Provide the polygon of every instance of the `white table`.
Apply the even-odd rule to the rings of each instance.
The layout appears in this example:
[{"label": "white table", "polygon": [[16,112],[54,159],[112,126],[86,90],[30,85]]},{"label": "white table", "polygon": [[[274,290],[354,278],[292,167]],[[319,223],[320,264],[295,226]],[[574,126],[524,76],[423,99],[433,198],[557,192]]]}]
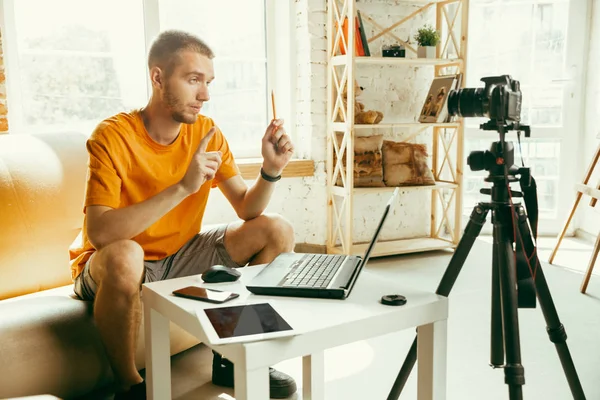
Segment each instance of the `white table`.
[{"label": "white table", "polygon": [[[448,299],[433,293],[410,289],[410,282],[396,282],[381,278],[373,271],[363,270],[350,296],[345,300],[260,296],[249,293],[244,286],[263,266],[241,268],[242,278],[236,283],[206,284],[197,276],[155,282],[143,285],[146,355],[146,380],[149,399],[163,400],[171,398],[169,321],[172,321],[208,345],[206,336],[195,314],[196,310],[218,306],[268,302],[300,333],[291,337],[211,347],[234,363],[235,389],[236,400],[269,399],[268,368],[276,363],[296,357],[303,357],[303,400],[324,400],[324,350],[330,348],[414,327],[418,329],[418,400],[444,400],[446,391],[446,352]],[[240,298],[218,305],[173,296],[172,291],[190,285],[195,285],[233,291],[240,294]],[[379,301],[384,294],[401,294],[407,297],[407,304],[399,306],[382,305]]]}]

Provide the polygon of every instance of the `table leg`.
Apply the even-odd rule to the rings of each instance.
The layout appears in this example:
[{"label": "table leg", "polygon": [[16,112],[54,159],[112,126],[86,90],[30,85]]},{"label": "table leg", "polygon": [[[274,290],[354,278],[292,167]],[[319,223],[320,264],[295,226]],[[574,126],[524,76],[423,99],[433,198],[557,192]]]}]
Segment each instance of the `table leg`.
[{"label": "table leg", "polygon": [[251,370],[247,370],[243,362],[236,362],[234,365],[234,384],[235,400],[260,400],[269,399],[269,371],[268,367],[262,367]]},{"label": "table leg", "polygon": [[447,334],[447,321],[443,320],[418,327],[417,351],[418,369],[418,400],[444,400],[446,397],[446,376]]},{"label": "table leg", "polygon": [[303,356],[303,391],[302,398],[305,400],[325,400],[324,391],[324,352],[320,351],[311,355]]},{"label": "table leg", "polygon": [[146,372],[147,398],[151,400],[155,400],[171,399],[171,377],[170,354],[169,325],[169,320],[161,314],[149,306],[144,306],[144,313],[145,352],[146,366]]}]

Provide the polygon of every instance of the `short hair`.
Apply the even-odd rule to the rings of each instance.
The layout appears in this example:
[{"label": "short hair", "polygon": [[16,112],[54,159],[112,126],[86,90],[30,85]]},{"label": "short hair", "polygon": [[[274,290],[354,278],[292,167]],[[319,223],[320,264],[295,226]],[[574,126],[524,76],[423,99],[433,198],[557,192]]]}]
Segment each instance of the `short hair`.
[{"label": "short hair", "polygon": [[151,46],[148,56],[148,69],[158,66],[164,69],[167,76],[171,74],[177,64],[179,57],[179,52],[186,50],[194,51],[203,55],[211,59],[215,57],[212,50],[203,40],[192,34],[183,31],[175,30],[168,30],[160,33],[154,40]]}]

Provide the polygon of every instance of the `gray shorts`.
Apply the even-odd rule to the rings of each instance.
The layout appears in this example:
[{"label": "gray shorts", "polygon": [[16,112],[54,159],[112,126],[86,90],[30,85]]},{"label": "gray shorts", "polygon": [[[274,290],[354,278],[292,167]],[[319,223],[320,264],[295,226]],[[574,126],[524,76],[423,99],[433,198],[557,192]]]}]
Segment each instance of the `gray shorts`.
[{"label": "gray shorts", "polygon": [[[144,260],[145,272],[144,283],[186,276],[200,274],[213,265],[223,265],[234,268],[240,266],[231,259],[224,246],[224,237],[228,225],[220,225],[212,229],[197,234],[180,249],[176,253],[161,260]],[[80,275],[74,280],[74,293],[83,300],[93,300],[97,291],[97,285],[90,273],[90,263],[94,255],[91,256]]]}]

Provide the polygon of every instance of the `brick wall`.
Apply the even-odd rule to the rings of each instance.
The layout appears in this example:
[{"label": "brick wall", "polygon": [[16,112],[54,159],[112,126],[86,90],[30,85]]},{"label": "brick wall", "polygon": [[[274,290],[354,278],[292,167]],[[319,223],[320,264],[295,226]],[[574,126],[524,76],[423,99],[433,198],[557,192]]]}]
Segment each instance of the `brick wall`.
[{"label": "brick wall", "polygon": [[3,50],[2,41],[2,36],[0,31],[0,133],[4,133],[8,132],[7,108],[6,93],[6,81],[5,74]]}]

